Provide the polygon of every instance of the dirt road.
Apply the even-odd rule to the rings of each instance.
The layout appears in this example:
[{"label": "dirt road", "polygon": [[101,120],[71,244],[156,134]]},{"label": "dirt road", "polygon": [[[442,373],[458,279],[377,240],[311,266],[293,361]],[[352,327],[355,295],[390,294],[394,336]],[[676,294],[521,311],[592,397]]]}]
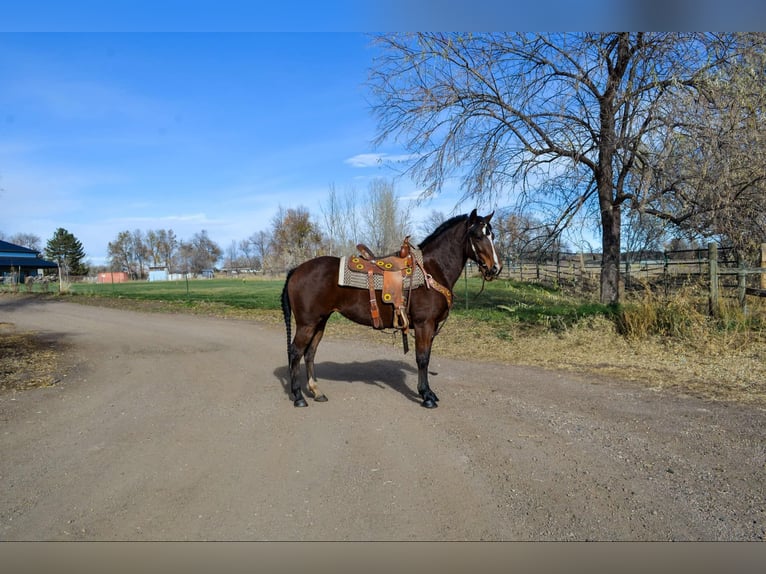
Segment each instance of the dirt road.
[{"label": "dirt road", "polygon": [[287,394],[286,345],[283,330],[248,321],[143,313],[79,305],[62,301],[0,296],[0,319],[69,347],[71,359],[55,387],[0,393],[0,540],[763,540],[766,535],[766,411],[757,408],[706,402],[616,381],[596,380],[509,365],[460,362],[439,355],[438,338],[432,361],[432,386],[441,399],[439,408],[429,411],[418,406],[414,360],[383,340],[381,344],[326,338],[317,355],[317,374],[330,401],[296,410]]}]

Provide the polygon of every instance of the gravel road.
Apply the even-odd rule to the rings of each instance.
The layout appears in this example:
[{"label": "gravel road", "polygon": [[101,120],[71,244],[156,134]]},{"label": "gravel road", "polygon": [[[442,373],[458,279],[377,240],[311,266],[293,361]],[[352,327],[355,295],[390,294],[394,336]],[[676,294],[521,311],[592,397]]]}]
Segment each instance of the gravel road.
[{"label": "gravel road", "polygon": [[766,539],[766,411],[755,407],[710,402],[626,383],[501,364],[458,361],[440,355],[437,339],[431,363],[431,385],[441,398],[439,409],[420,408],[414,359],[382,338],[380,344],[333,338],[330,328],[317,356],[317,376],[330,401],[296,410],[288,396],[284,330],[250,321],[117,310],[48,299],[0,296],[0,320],[31,330],[69,350],[59,381],[54,387],[0,393],[0,540],[397,540],[730,540],[745,541]]}]

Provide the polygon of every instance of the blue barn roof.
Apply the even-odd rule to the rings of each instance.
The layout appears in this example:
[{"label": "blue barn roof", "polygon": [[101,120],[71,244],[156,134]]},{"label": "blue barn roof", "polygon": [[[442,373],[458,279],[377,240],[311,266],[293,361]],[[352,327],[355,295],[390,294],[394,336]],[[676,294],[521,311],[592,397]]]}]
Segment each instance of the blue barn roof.
[{"label": "blue barn roof", "polygon": [[42,259],[39,252],[31,249],[8,242],[0,240],[0,271],[5,270],[11,267],[32,269],[51,268],[57,268],[57,263]]}]

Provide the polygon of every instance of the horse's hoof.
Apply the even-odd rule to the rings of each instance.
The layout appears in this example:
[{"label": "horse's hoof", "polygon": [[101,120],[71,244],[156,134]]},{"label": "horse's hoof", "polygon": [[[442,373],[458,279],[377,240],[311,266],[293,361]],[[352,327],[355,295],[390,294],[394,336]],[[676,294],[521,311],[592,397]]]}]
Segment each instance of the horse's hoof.
[{"label": "horse's hoof", "polygon": [[321,395],[319,396],[314,398],[315,402],[327,402],[328,400],[328,399],[325,395]]},{"label": "horse's hoof", "polygon": [[294,407],[305,407],[309,406],[305,399],[301,397],[301,398],[295,400],[294,403]]},{"label": "horse's hoof", "polygon": [[430,409],[435,408],[438,406],[436,402],[430,398],[426,399],[422,402],[422,407]]}]

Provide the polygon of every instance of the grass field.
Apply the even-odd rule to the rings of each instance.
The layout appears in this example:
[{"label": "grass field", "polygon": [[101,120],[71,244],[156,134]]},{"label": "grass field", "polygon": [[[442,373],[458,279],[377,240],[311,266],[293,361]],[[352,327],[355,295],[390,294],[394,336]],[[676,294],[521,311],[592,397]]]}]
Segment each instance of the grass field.
[{"label": "grass field", "polygon": [[[766,406],[766,323],[766,304],[755,299],[746,317],[733,305],[723,318],[712,319],[705,313],[705,297],[693,292],[676,295],[671,299],[649,296],[625,303],[620,309],[609,308],[585,296],[568,294],[559,289],[526,282],[502,279],[483,285],[479,278],[460,279],[455,286],[455,303],[449,321],[434,342],[434,355],[528,365],[570,371],[588,376],[635,381],[655,389],[673,389],[715,400],[733,400]],[[154,312],[190,313],[256,320],[280,327],[284,325],[279,302],[284,279],[215,279],[171,282],[134,282],[122,284],[72,284],[64,295],[74,302]],[[401,339],[389,330],[381,332],[354,324],[335,314],[327,335],[355,340],[370,339],[401,347]]]},{"label": "grass field", "polygon": [[[501,280],[485,283],[482,292],[482,281],[478,278],[470,278],[466,281],[461,278],[455,287],[455,299],[453,315],[489,322],[501,326],[508,323],[528,326],[539,325],[555,328],[570,326],[587,317],[611,315],[609,308],[591,301],[577,299],[565,295],[559,290],[534,284],[509,280]],[[230,279],[154,282],[135,282],[112,284],[76,284],[71,286],[71,294],[93,297],[159,302],[191,308],[202,306],[208,308],[213,305],[234,310],[267,310],[276,311],[280,309],[280,296],[284,283],[283,279],[236,280]]]},{"label": "grass field", "polygon": [[258,280],[246,281],[227,279],[213,279],[211,280],[171,281],[153,282],[139,281],[111,284],[75,284],[70,287],[73,294],[95,297],[121,298],[142,301],[157,301],[181,304],[191,307],[200,303],[216,303],[238,309],[247,309],[276,310],[280,308],[280,296],[284,280]]}]

